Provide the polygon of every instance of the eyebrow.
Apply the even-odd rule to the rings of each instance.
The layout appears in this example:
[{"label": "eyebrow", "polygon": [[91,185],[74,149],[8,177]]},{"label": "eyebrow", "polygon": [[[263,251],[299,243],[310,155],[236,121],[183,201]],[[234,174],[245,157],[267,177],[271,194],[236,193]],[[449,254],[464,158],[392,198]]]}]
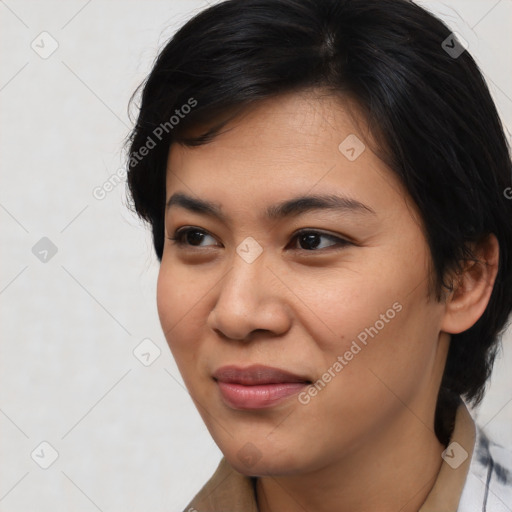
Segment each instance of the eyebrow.
[{"label": "eyebrow", "polygon": [[[317,210],[334,210],[334,211],[376,215],[376,212],[368,206],[354,199],[345,196],[331,195],[309,195],[303,196],[295,197],[267,207],[265,214],[268,219],[273,220],[297,216],[310,211]],[[217,218],[226,223],[227,218],[219,204],[203,199],[196,198],[180,192],[177,192],[172,195],[167,202],[166,207],[166,212],[173,206],[178,206],[193,212]]]}]

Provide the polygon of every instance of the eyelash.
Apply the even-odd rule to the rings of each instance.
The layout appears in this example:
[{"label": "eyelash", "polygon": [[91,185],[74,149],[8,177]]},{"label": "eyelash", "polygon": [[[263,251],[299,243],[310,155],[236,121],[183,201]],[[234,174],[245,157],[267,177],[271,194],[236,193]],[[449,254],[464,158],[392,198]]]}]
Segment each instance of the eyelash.
[{"label": "eyelash", "polygon": [[[316,250],[316,249],[311,250],[305,249],[295,249],[300,251],[309,253],[323,251],[330,249],[339,248],[354,244],[345,239],[316,230],[310,229],[304,229],[297,232],[292,236],[292,240],[298,239],[301,236],[309,234],[318,235],[336,242],[336,244],[329,246],[325,248]],[[215,237],[203,229],[190,227],[176,229],[172,237],[167,237],[171,242],[180,247],[186,246],[192,248],[201,249],[201,246],[194,246],[187,243],[184,240],[185,235],[191,232],[198,232],[215,238]]]}]

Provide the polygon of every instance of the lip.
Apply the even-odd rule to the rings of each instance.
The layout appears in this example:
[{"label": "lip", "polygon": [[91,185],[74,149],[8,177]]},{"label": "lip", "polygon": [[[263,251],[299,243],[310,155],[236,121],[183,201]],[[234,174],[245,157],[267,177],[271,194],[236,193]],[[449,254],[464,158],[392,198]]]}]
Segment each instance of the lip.
[{"label": "lip", "polygon": [[223,400],[229,407],[237,409],[261,409],[271,407],[296,394],[307,385],[311,384],[311,380],[306,376],[294,374],[286,370],[260,365],[253,365],[245,368],[234,366],[224,366],[214,372],[213,377],[217,384]]}]

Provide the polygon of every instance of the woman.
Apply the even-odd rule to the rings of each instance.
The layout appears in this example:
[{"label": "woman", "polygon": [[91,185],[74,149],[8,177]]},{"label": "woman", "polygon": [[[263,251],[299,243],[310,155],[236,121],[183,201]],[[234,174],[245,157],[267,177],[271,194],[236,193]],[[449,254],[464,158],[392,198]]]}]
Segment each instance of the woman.
[{"label": "woman", "polygon": [[128,181],[135,211],[150,224],[160,267],[156,299],[162,328],[186,385],[208,429],[224,456],[217,470],[185,510],[205,512],[336,511],[434,511],[511,510],[511,458],[509,452],[490,441],[474,423],[465,405],[480,402],[512,304],[512,203],[505,192],[510,186],[510,156],[497,112],[479,70],[463,44],[440,20],[408,0],[228,0],[202,11],[179,30],[161,52],[143,88],[138,122],[131,135]]}]

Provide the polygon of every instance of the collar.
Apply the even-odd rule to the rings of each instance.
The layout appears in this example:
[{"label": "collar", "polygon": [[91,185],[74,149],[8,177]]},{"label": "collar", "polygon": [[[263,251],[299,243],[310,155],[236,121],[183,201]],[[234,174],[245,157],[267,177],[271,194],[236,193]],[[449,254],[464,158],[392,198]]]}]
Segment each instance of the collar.
[{"label": "collar", "polygon": [[459,503],[467,477],[474,449],[476,436],[476,429],[475,424],[465,404],[461,402],[456,413],[454,428],[448,445],[443,454],[443,462],[435,482],[426,500],[417,512],[453,512],[457,511]]}]

